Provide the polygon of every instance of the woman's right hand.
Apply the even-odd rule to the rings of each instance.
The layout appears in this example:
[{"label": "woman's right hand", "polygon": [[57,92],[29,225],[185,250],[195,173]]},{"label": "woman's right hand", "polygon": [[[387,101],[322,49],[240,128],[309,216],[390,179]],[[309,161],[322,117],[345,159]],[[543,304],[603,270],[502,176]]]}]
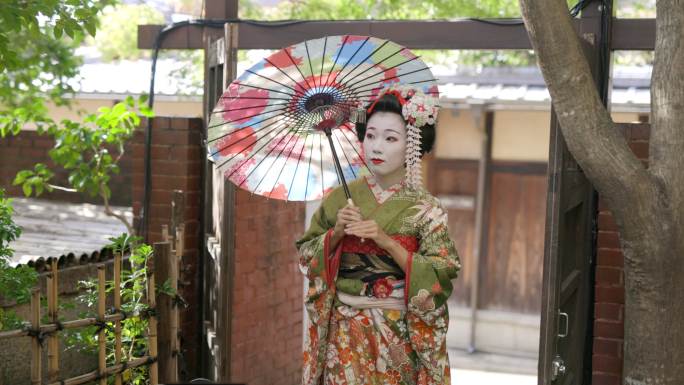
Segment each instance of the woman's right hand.
[{"label": "woman's right hand", "polygon": [[334,238],[341,239],[345,234],[345,227],[349,224],[362,221],[363,220],[360,209],[352,204],[348,203],[348,204],[339,210],[338,209],[336,223],[334,227]]}]

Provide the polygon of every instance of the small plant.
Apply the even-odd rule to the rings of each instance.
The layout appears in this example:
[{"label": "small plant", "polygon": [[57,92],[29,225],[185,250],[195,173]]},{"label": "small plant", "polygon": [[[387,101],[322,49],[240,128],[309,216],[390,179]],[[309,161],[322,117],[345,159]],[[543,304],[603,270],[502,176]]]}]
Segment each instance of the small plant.
[{"label": "small plant", "polygon": [[[111,247],[114,253],[129,253],[128,266],[122,269],[120,290],[121,296],[121,310],[127,317],[121,321],[122,351],[122,361],[127,361],[144,356],[148,353],[148,344],[146,336],[148,325],[148,317],[152,311],[146,303],[147,294],[147,263],[153,251],[151,246],[140,243],[141,238],[123,234],[117,238],[109,238],[113,242],[107,247]],[[107,365],[113,365],[115,361],[114,349],[115,337],[113,322],[107,324],[66,331],[65,335],[68,348],[92,354],[97,354],[98,342],[97,335],[101,327],[105,330],[107,350]],[[79,282],[79,286],[84,292],[75,300],[89,309],[97,309],[98,293],[98,285],[96,279]],[[148,370],[146,366],[126,370],[123,375],[125,384],[143,385],[148,383]],[[176,294],[167,282],[156,287],[157,292],[172,296]],[[109,297],[114,289],[114,281],[106,281],[105,289]],[[94,312],[90,311],[79,314],[82,318],[95,316]],[[112,377],[109,383],[113,383]]]},{"label": "small plant", "polygon": [[[30,299],[31,288],[34,287],[37,281],[37,274],[35,270],[27,266],[22,266],[15,268],[10,265],[9,261],[13,254],[13,250],[9,247],[9,243],[20,237],[21,229],[12,219],[13,209],[11,205],[12,200],[4,197],[4,190],[0,188],[0,298],[14,300],[18,304],[27,303]],[[8,330],[17,329],[22,326],[22,321],[13,310],[5,310],[0,306],[0,330]]]}]

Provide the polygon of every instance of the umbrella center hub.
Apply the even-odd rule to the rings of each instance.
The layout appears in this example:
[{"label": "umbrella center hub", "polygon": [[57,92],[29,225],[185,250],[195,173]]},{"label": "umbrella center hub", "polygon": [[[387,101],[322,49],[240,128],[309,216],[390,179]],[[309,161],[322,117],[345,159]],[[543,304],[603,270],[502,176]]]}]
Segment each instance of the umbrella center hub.
[{"label": "umbrella center hub", "polygon": [[304,104],[306,111],[311,112],[318,108],[334,105],[336,101],[335,97],[329,93],[315,93],[307,98]]}]

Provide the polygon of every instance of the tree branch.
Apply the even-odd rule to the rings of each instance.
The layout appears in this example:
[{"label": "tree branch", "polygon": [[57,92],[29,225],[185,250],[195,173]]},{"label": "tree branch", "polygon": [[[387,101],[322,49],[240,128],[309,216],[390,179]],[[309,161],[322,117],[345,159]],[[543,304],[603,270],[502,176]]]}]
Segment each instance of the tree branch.
[{"label": "tree branch", "polygon": [[114,217],[118,219],[126,226],[128,234],[135,235],[135,231],[131,223],[127,220],[125,216],[120,214],[115,213],[111,208],[109,204],[109,201],[104,191],[101,191],[101,194],[100,194],[104,201],[105,210],[105,214]]},{"label": "tree branch", "polygon": [[644,194],[636,189],[653,188],[654,184],[650,175],[641,163],[632,153],[624,137],[615,127],[610,115],[602,103],[596,89],[588,63],[585,57],[565,2],[554,0],[520,0],[522,14],[531,42],[538,56],[539,65],[552,98],[564,138],[571,152],[601,195],[606,197],[616,216],[620,216],[618,211],[630,209]]},{"label": "tree branch", "polygon": [[[663,185],[671,202],[672,214],[680,229],[684,229],[684,42],[684,1],[669,0],[656,2],[657,17],[656,26],[655,58],[651,86],[651,99],[652,121],[649,155],[650,170]],[[684,240],[683,233],[680,238]]]}]

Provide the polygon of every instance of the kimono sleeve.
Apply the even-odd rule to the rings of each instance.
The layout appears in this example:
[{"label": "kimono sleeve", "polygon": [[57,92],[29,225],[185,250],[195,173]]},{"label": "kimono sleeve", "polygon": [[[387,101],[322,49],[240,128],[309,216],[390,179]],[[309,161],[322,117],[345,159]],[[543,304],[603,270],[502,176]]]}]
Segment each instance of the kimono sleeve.
[{"label": "kimono sleeve", "polygon": [[406,281],[407,321],[411,345],[418,356],[420,361],[418,377],[418,385],[433,385],[449,383],[450,369],[446,347],[446,336],[448,325],[448,315],[447,300],[452,291],[451,280],[457,277],[460,266],[460,260],[454,245],[448,234],[446,214],[435,199],[421,207],[421,219],[418,223],[420,243],[418,251],[409,255],[406,272]]},{"label": "kimono sleeve", "polygon": [[306,232],[296,243],[300,258],[299,263],[301,272],[311,281],[320,278],[327,281],[326,268],[326,260],[330,255],[328,244],[333,232],[334,224],[334,220],[331,221],[326,211],[327,202],[325,200],[313,215],[309,228]]},{"label": "kimono sleeve", "polygon": [[437,200],[433,197],[425,206],[419,224],[419,248],[417,252],[409,254],[407,266],[406,298],[408,310],[430,322],[430,313],[445,305],[452,291],[451,280],[457,277],[461,264],[456,248],[448,233],[446,213]]}]

